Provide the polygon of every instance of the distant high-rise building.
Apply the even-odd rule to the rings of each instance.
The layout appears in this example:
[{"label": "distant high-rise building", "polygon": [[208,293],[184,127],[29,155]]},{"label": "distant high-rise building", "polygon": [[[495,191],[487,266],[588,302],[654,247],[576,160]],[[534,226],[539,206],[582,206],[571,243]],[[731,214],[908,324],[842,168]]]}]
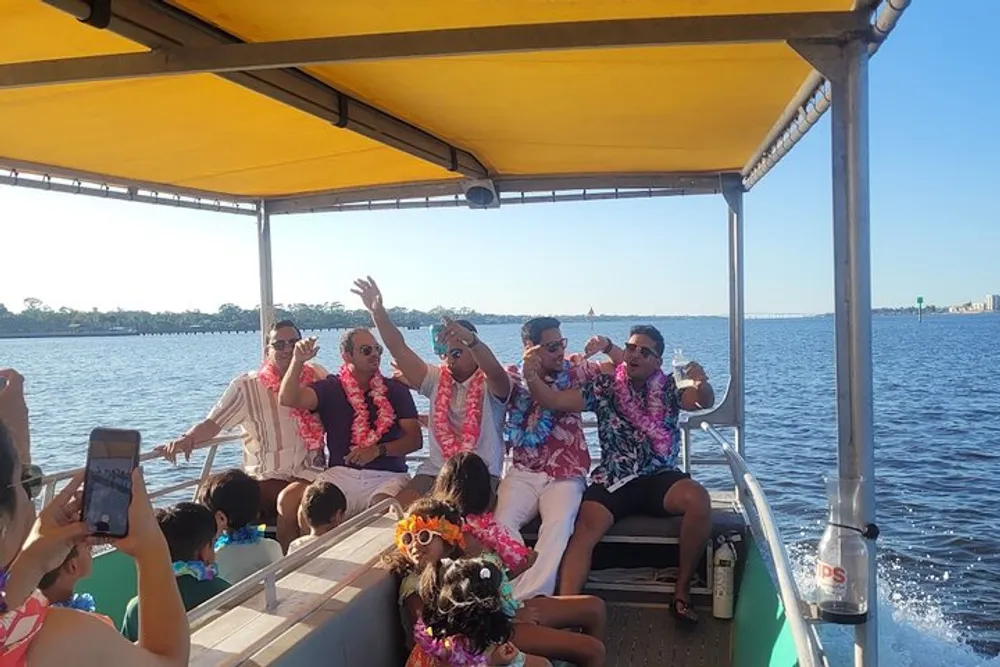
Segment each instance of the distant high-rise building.
[{"label": "distant high-rise building", "polygon": [[1000,295],[995,294],[991,294],[986,297],[984,304],[984,310],[989,311],[996,312],[1000,311]]}]

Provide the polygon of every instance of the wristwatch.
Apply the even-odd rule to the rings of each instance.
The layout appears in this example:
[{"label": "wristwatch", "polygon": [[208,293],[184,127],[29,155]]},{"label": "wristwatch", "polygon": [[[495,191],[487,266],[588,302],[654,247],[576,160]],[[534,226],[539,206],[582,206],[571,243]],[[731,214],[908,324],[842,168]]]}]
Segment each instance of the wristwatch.
[{"label": "wristwatch", "polygon": [[614,345],[613,341],[609,338],[607,338],[607,344],[603,350],[602,349],[602,354],[608,355],[607,354],[613,349]]},{"label": "wristwatch", "polygon": [[477,346],[480,342],[479,338],[478,337],[474,332],[473,334],[473,338],[471,342],[466,346],[471,349]]},{"label": "wristwatch", "polygon": [[383,457],[387,455],[387,449],[385,444],[384,443],[380,443],[379,445],[378,443],[378,453],[380,457]]}]

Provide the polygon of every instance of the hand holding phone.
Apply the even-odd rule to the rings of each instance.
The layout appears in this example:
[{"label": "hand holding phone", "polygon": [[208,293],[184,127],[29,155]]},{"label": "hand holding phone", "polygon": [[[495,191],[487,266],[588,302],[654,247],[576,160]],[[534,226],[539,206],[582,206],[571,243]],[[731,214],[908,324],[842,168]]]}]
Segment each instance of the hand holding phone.
[{"label": "hand holding phone", "polygon": [[443,356],[447,354],[448,350],[447,344],[442,340],[440,340],[440,334],[444,328],[444,324],[435,324],[430,326],[430,332],[434,353],[439,356]]},{"label": "hand holding phone", "polygon": [[128,536],[129,522],[129,509],[132,498],[132,475],[138,464],[141,437],[138,431],[117,429],[96,428],[91,433],[84,479],[83,502],[83,521],[94,536],[120,538]]}]

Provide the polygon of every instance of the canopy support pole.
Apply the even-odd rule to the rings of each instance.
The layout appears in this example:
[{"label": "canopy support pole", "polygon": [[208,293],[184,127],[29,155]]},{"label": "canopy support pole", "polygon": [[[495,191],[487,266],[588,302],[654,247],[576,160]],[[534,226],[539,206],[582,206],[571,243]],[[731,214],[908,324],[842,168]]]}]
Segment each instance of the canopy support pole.
[{"label": "canopy support pole", "polygon": [[744,264],[744,215],[743,211],[744,189],[741,178],[737,175],[723,176],[722,187],[723,194],[728,206],[729,292],[730,391],[733,396],[733,413],[734,441],[736,450],[741,456],[745,456],[744,442],[745,374],[745,335]]},{"label": "canopy support pole", "polygon": [[273,272],[272,266],[270,212],[267,200],[261,200],[258,207],[257,226],[258,251],[259,259],[260,305],[260,319],[261,333],[265,349],[270,329],[274,322]]},{"label": "canopy support pole", "polygon": [[[791,45],[826,75],[831,82],[832,112],[832,158],[836,357],[836,382],[838,437],[838,475],[842,478],[863,479],[856,507],[843,507],[844,516],[851,516],[858,527],[875,523],[875,499],[871,325],[870,215],[868,85],[869,43],[860,37],[842,44],[798,43]],[[878,663],[876,544],[870,539],[868,570],[868,621],[855,629],[855,667],[875,667]]]}]

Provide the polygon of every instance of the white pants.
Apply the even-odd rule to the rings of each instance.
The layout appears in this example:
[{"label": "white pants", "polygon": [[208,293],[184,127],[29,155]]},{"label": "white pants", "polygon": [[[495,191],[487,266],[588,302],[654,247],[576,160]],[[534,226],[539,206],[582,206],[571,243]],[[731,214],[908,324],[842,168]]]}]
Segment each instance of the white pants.
[{"label": "white pants", "polygon": [[583,478],[556,480],[544,473],[526,471],[512,466],[500,483],[495,519],[520,539],[520,529],[540,514],[542,521],[535,549],[538,555],[534,565],[514,581],[514,593],[517,600],[525,600],[542,595],[554,595],[557,576],[562,557],[572,533],[586,484]]},{"label": "white pants", "polygon": [[375,496],[396,496],[410,480],[409,474],[389,471],[359,469],[342,466],[335,466],[322,472],[317,479],[335,484],[343,493],[347,502],[345,520],[367,509]]}]

